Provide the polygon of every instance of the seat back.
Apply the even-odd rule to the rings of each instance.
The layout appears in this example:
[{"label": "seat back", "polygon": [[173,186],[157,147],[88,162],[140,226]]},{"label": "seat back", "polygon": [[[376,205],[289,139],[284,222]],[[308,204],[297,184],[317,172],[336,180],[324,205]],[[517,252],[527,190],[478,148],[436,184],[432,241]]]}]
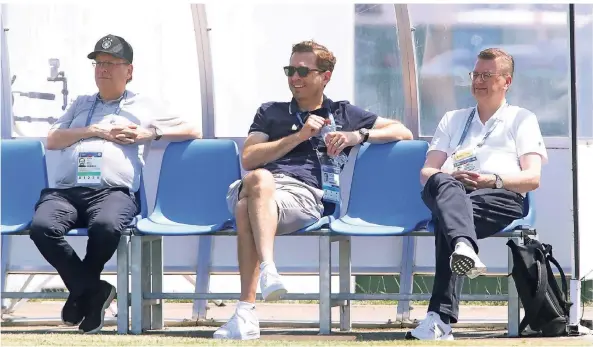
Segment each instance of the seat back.
[{"label": "seat back", "polygon": [[195,225],[215,225],[233,218],[226,205],[226,194],[231,183],[241,178],[239,152],[236,144],[233,140],[213,139],[201,139],[169,144],[165,151],[162,162],[155,204],[155,212],[159,212],[168,219],[174,222]]},{"label": "seat back", "polygon": [[140,203],[140,210],[139,214],[142,218],[146,218],[148,215],[148,206],[147,202],[146,195],[144,180],[144,175],[142,174],[141,173],[139,190],[135,193],[136,198]]},{"label": "seat back", "polygon": [[524,200],[524,215],[523,219],[525,223],[531,227],[534,227],[536,215],[535,209],[534,202],[533,192],[528,192]]},{"label": "seat back", "polygon": [[428,145],[425,141],[412,140],[381,144],[366,144],[360,148],[355,164],[350,193],[347,215],[353,218],[359,218],[367,222],[382,225],[404,226],[407,230],[412,230],[419,221],[430,218],[430,212],[421,199],[422,186],[420,182],[420,171],[425,161]]},{"label": "seat back", "polygon": [[33,219],[35,203],[39,200],[41,190],[48,187],[48,180],[44,145],[39,140],[21,139],[2,139],[0,143],[1,153],[0,159],[1,197],[1,225],[8,225],[27,224]]}]

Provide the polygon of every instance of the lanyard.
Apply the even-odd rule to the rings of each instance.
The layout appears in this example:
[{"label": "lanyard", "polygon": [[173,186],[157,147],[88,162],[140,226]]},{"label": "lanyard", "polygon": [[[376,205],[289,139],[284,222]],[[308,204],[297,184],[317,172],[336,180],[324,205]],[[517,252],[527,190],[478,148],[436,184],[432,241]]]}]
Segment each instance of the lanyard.
[{"label": "lanyard", "polygon": [[[86,125],[84,126],[88,127],[90,125],[91,119],[97,104],[99,100],[99,94],[97,94],[89,112],[87,116]],[[127,97],[127,91],[124,91],[123,97],[114,113],[115,115],[119,115],[121,111],[122,106],[125,101]]]},{"label": "lanyard", "polygon": [[[302,118],[303,115],[308,113],[310,112],[296,112],[297,119],[298,119],[302,127],[303,125],[304,127],[304,122]],[[314,138],[310,138],[309,141],[316,152],[319,153],[318,148],[319,147],[313,139]],[[328,117],[331,123],[334,127],[337,127],[334,117],[332,113],[331,114],[330,112]],[[324,142],[324,138],[320,139],[321,142]]]},{"label": "lanyard", "polygon": [[[467,120],[462,134],[458,144],[455,151],[456,152],[461,146],[466,137],[474,117],[476,112],[476,108],[474,108],[471,112]],[[490,128],[484,135],[484,136],[481,141],[477,144],[478,149],[479,148],[483,146],[487,138],[489,137],[496,127],[501,120],[498,118],[496,118]],[[506,107],[506,105],[502,107]]]},{"label": "lanyard", "polygon": [[[302,126],[304,126],[304,122],[302,118],[302,116],[309,113],[310,112],[296,112],[296,114],[297,118]],[[332,125],[337,126],[334,119],[333,114],[329,113],[329,117],[328,117]]]}]

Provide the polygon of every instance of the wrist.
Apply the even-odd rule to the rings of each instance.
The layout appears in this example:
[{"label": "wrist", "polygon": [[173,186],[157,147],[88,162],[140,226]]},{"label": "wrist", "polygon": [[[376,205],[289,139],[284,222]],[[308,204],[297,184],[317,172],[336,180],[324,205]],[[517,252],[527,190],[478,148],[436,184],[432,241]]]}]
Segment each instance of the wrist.
[{"label": "wrist", "polygon": [[358,131],[354,131],[352,132],[354,135],[356,140],[356,144],[361,144],[363,142],[364,138],[364,136]]},{"label": "wrist", "polygon": [[157,127],[152,127],[150,128],[151,132],[150,140],[159,141],[163,136],[163,132]]},{"label": "wrist", "polygon": [[305,134],[304,133],[302,128],[301,130],[294,134],[295,136],[296,134],[296,138],[299,142],[300,143],[306,141],[311,137]]},{"label": "wrist", "polygon": [[100,136],[100,133],[93,123],[87,127],[86,127],[84,132],[83,133],[83,137],[85,138],[96,137]]},{"label": "wrist", "polygon": [[496,176],[494,174],[490,174],[489,176],[488,174],[488,187],[491,188],[496,188]]}]

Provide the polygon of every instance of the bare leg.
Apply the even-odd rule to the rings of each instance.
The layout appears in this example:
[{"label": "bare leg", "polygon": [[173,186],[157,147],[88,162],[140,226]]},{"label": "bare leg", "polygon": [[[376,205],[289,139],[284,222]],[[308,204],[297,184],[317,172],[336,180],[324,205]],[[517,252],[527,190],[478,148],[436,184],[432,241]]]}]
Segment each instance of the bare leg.
[{"label": "bare leg", "polygon": [[242,198],[237,204],[235,213],[238,238],[238,258],[241,281],[241,294],[240,301],[246,302],[255,303],[256,294],[259,272],[259,264],[258,255],[254,241],[249,219],[247,198]]},{"label": "bare leg", "polygon": [[276,187],[274,178],[270,172],[266,170],[258,169],[248,174],[243,181],[243,187],[240,196],[240,200],[247,199],[247,208],[251,230],[257,253],[260,262],[273,262],[273,256],[274,238],[276,234],[278,219],[278,211],[274,196]]}]

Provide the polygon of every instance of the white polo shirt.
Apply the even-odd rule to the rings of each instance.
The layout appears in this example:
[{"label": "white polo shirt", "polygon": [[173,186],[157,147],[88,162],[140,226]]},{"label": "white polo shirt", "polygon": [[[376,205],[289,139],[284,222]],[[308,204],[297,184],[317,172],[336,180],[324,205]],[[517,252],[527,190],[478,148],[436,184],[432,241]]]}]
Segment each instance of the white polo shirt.
[{"label": "white polo shirt", "polygon": [[[538,153],[542,158],[542,163],[547,163],[547,153],[536,116],[528,110],[517,106],[509,105],[505,103],[497,111],[484,125],[480,119],[477,109],[464,140],[459,150],[474,149],[480,166],[480,173],[487,174],[505,174],[521,172],[519,157],[528,153]],[[438,125],[428,151],[436,150],[444,152],[449,156],[441,169],[445,172],[454,172],[452,155],[456,149],[465,127],[467,121],[474,107],[447,112]],[[492,132],[481,147],[477,147],[497,119],[501,119]]]}]

